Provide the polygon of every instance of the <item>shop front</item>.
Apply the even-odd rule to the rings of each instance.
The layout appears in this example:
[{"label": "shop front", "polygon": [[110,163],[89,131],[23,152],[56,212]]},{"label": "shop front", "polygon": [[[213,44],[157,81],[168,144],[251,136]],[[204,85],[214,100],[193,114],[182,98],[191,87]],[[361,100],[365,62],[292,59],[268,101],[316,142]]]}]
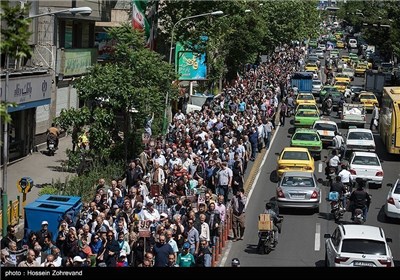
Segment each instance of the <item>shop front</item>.
[{"label": "shop front", "polygon": [[[10,162],[27,155],[33,151],[36,122],[36,108],[39,106],[48,106],[51,100],[52,76],[48,73],[36,75],[33,74],[24,76],[21,72],[17,77],[14,73],[10,75],[8,82],[8,92],[5,92],[6,86],[6,79],[1,79],[1,90],[0,94],[2,102],[14,103],[17,106],[7,108],[12,120],[8,127],[8,134],[9,160]],[[3,154],[1,162],[3,165]],[[4,131],[3,126],[0,131]]]}]

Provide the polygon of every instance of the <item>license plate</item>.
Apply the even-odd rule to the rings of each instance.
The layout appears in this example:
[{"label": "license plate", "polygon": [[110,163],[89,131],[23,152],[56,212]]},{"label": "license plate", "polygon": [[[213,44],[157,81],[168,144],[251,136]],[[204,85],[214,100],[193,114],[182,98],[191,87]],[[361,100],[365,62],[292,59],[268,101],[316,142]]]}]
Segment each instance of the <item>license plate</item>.
[{"label": "license plate", "polygon": [[375,265],[371,262],[365,262],[359,261],[355,261],[354,264],[354,266],[361,266],[372,267]]},{"label": "license plate", "polygon": [[294,199],[305,199],[305,195],[291,195],[291,198]]},{"label": "license plate", "polygon": [[54,148],[54,144],[49,144],[49,148],[52,148],[50,149]]}]

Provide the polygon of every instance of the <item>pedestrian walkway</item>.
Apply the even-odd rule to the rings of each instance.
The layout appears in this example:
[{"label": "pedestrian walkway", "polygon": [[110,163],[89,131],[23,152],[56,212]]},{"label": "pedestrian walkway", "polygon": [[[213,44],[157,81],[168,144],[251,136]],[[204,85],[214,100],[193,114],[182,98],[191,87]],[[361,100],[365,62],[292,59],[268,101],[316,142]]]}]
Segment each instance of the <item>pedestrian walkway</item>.
[{"label": "pedestrian walkway", "polygon": [[[45,144],[40,146],[37,152],[32,153],[24,158],[9,164],[7,170],[7,193],[9,202],[17,199],[19,195],[21,200],[20,210],[20,214],[23,207],[22,200],[22,194],[18,192],[17,185],[18,180],[23,177],[29,177],[33,180],[34,186],[31,191],[27,195],[25,205],[37,199],[40,190],[41,189],[35,186],[42,186],[56,182],[66,183],[64,182],[68,177],[75,176],[75,173],[66,172],[66,171],[62,164],[67,159],[66,152],[67,148],[72,149],[72,142],[70,136],[65,136],[59,140],[59,147],[54,156],[47,156],[47,147]],[[1,171],[1,176],[4,175]],[[2,176],[1,181],[3,180]]]}]

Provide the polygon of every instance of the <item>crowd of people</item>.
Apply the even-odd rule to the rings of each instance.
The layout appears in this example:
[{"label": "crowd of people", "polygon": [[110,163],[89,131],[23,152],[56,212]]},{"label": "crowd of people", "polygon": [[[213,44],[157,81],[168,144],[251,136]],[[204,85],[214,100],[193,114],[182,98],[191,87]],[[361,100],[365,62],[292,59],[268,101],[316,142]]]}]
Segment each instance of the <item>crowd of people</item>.
[{"label": "crowd of people", "polygon": [[84,202],[80,215],[77,221],[66,215],[60,223],[58,232],[53,235],[48,229],[48,222],[43,220],[40,232],[30,232],[24,243],[25,251],[17,255],[12,231],[1,241],[3,266],[46,266],[65,267],[76,266],[121,267],[211,266],[211,247],[216,243],[227,218],[228,208],[232,210],[233,231],[234,235],[232,241],[241,241],[245,232],[245,216],[246,196],[244,190],[244,177],[249,161],[254,161],[261,149],[268,149],[276,125],[284,125],[284,119],[277,117],[284,96],[294,95],[290,86],[290,75],[299,69],[299,60],[304,58],[305,49],[298,46],[285,46],[270,55],[266,61],[257,65],[249,65],[243,75],[225,86],[224,90],[209,104],[203,105],[202,110],[185,114],[179,110],[173,117],[164,141],[159,138],[149,143],[138,157],[130,162],[122,178],[100,178],[92,201]]}]

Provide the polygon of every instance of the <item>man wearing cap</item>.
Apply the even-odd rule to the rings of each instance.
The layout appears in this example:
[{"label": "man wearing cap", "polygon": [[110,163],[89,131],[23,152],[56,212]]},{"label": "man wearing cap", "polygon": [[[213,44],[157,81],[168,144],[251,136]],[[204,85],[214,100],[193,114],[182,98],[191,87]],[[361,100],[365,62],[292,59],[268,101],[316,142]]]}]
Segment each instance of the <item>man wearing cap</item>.
[{"label": "man wearing cap", "polygon": [[185,242],[182,247],[182,252],[178,254],[177,265],[180,267],[191,267],[195,266],[195,260],[193,255],[189,252],[190,246],[191,245],[187,242]]},{"label": "man wearing cap", "polygon": [[41,224],[42,227],[36,234],[38,238],[38,241],[40,245],[42,248],[45,247],[45,242],[44,244],[45,237],[49,236],[50,240],[54,240],[53,239],[52,233],[48,230],[48,222],[44,220]]},{"label": "man wearing cap", "polygon": [[85,266],[84,263],[84,259],[83,259],[78,255],[79,256],[75,256],[73,259],[73,267],[81,267]]}]

